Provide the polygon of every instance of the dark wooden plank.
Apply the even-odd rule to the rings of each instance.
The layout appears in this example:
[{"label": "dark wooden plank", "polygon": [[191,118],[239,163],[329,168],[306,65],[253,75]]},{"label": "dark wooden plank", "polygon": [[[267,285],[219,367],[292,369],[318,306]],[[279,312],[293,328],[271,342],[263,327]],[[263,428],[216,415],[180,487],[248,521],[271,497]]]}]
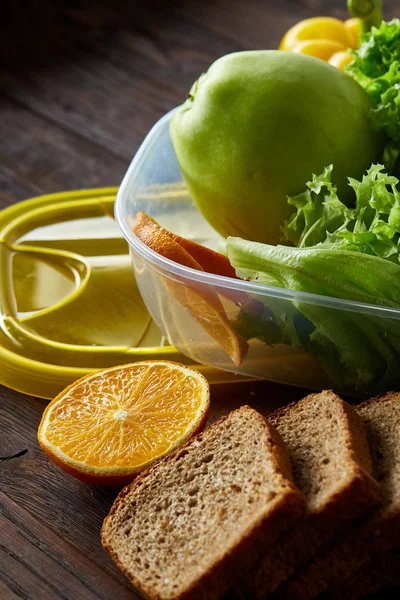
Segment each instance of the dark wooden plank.
[{"label": "dark wooden plank", "polygon": [[109,150],[77,135],[69,133],[51,123],[45,118],[37,117],[16,102],[0,97],[0,137],[1,141],[0,152],[0,207],[30,196],[79,188],[118,185],[121,180],[129,162],[113,155]]},{"label": "dark wooden plank", "polygon": [[28,449],[26,454],[20,457],[0,462],[1,490],[5,493],[24,509],[29,511],[43,522],[49,524],[62,536],[84,552],[105,570],[123,581],[123,577],[116,570],[101,546],[99,534],[102,522],[116,496],[115,490],[97,488],[81,483],[65,474],[52,464],[42,452],[37,442],[36,433],[46,402],[0,388],[0,400],[2,407],[0,414],[2,437],[0,444],[0,456],[9,456]]},{"label": "dark wooden plank", "polygon": [[[160,116],[183,100],[191,84],[217,57],[236,50],[257,48],[276,47],[287,28],[300,19],[317,14],[328,14],[346,18],[345,2],[276,0],[267,4],[256,0],[231,0],[227,9],[227,0],[172,2],[125,3],[117,1],[113,3],[88,1],[79,3],[79,8],[67,2],[64,11],[48,8],[41,17],[46,25],[39,39],[33,26],[25,35],[12,36],[8,44],[19,58],[15,62],[3,61],[1,80],[5,93],[39,115],[45,116],[67,129],[107,147],[109,151],[126,159],[130,158],[151,126]],[[399,14],[398,2],[389,1],[385,4],[387,15]]]},{"label": "dark wooden plank", "polygon": [[16,594],[6,583],[0,580],[0,597],[4,600],[16,600],[21,598],[21,596]]},{"label": "dark wooden plank", "polygon": [[[17,99],[38,114],[44,114],[74,131],[86,134],[125,156],[131,156],[145,134],[157,118],[184,99],[193,81],[219,56],[240,49],[275,45],[287,27],[297,18],[304,16],[304,11],[297,11],[295,18],[287,9],[290,3],[273,3],[268,12],[263,5],[254,1],[250,5],[236,1],[230,3],[230,10],[226,11],[226,2],[204,3],[190,0],[184,3],[116,3],[113,10],[98,11],[98,3],[85,2],[82,9],[66,9],[70,19],[67,23],[52,16],[54,22],[46,28],[46,34],[32,45],[32,34],[12,38],[12,50],[25,58],[11,65],[7,60],[3,66],[2,81],[7,94]],[[258,42],[252,41],[259,30],[262,34]],[[278,36],[275,42],[269,38],[273,35]]]},{"label": "dark wooden plank", "polygon": [[[292,0],[292,3],[306,10],[312,10],[315,16],[317,16],[329,14],[338,18],[343,19],[348,18],[347,5],[347,0]],[[389,20],[400,15],[400,8],[398,0],[383,0],[383,15],[384,19]]]},{"label": "dark wooden plank", "polygon": [[[189,19],[208,27],[218,35],[233,41],[243,49],[253,49],[276,48],[287,29],[300,20],[311,17],[328,15],[344,20],[349,18],[346,0],[274,0],[263,3],[258,0],[231,0],[228,11],[226,0],[192,0],[175,6],[185,19]],[[387,19],[400,16],[400,5],[398,0],[384,0],[384,14]]]},{"label": "dark wooden plank", "polygon": [[[5,581],[7,586],[7,590],[10,590],[13,595],[19,598],[28,598],[34,589],[39,597],[48,600],[53,600],[57,597],[49,585],[38,577],[28,568],[20,562],[16,556],[6,547],[0,546],[0,575]],[[22,587],[18,584],[22,581]],[[8,600],[8,596],[5,597]]]},{"label": "dark wooden plank", "polygon": [[232,0],[229,4],[229,10],[225,0],[192,0],[188,3],[182,3],[177,8],[185,19],[189,19],[210,29],[220,37],[233,41],[241,50],[264,49],[276,48],[287,29],[300,20],[316,15],[313,8],[292,0],[274,0],[263,4],[258,0],[249,0],[245,2],[238,0]]},{"label": "dark wooden plank", "polygon": [[[190,24],[171,14],[171,9],[162,4],[153,13],[151,2],[131,7],[130,15],[126,10],[118,16],[106,12],[100,26],[94,17],[96,6],[88,7],[83,11],[74,11],[73,25],[56,22],[44,37],[32,44],[32,37],[19,36],[12,43],[20,48],[21,55],[27,56],[26,60],[10,65],[7,61],[3,66],[1,80],[6,94],[16,99],[39,115],[46,115],[63,126],[97,141],[122,156],[131,157],[150,127],[160,116],[183,100],[192,82],[218,56],[239,48],[235,45],[222,41],[205,28]],[[54,55],[59,61],[54,65]]]},{"label": "dark wooden plank", "polygon": [[85,554],[61,538],[45,523],[39,520],[2,492],[0,492],[0,528],[2,533],[0,543],[0,571],[7,586],[16,594],[24,598],[33,598],[33,589],[36,598],[43,600],[59,598],[72,598],[90,600],[111,600],[116,597],[127,600],[135,597],[128,583],[121,583],[94,562],[89,554]]}]

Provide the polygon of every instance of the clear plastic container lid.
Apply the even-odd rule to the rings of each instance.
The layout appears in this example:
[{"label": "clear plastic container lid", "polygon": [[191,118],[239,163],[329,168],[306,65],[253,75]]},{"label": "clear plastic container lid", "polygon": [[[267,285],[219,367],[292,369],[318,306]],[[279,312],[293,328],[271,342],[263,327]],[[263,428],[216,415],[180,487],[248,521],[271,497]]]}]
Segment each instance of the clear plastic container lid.
[{"label": "clear plastic container lid", "polygon": [[[169,344],[151,318],[137,288],[128,252],[128,246],[113,218],[116,188],[104,188],[43,196],[22,202],[0,212],[0,383],[13,389],[35,396],[51,398],[75,380],[100,368],[147,359],[166,359],[188,364],[194,363]],[[231,381],[235,376],[217,369],[198,365],[199,369],[213,382]]]}]

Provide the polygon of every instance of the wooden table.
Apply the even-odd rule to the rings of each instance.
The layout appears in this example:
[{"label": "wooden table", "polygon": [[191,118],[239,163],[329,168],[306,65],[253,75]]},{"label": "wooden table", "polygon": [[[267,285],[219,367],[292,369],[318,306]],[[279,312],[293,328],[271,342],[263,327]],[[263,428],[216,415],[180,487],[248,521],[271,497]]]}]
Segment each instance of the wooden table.
[{"label": "wooden table", "polygon": [[[286,29],[301,18],[324,14],[346,17],[345,0],[183,0],[128,2],[124,0],[39,0],[23,1],[3,0],[0,26],[2,54],[0,60],[0,206],[4,207],[28,197],[57,191],[118,184],[146,132],[161,115],[183,101],[191,84],[218,56],[237,50],[275,47]],[[0,456],[10,459],[0,461],[0,599],[5,600],[19,598],[36,600],[131,599],[136,597],[127,581],[118,571],[101,548],[98,532],[117,492],[84,485],[65,475],[49,462],[37,446],[36,431],[46,402],[0,388]],[[303,391],[265,382],[215,386],[212,390],[212,418],[246,402],[266,412],[278,405],[301,397]],[[399,0],[385,0],[387,15],[400,16]]]}]

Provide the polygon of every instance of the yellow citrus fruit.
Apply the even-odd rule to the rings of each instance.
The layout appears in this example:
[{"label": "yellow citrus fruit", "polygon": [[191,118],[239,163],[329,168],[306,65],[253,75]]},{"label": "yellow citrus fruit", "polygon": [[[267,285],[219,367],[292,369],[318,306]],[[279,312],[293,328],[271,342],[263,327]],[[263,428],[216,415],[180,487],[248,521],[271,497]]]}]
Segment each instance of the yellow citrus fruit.
[{"label": "yellow citrus fruit", "polygon": [[328,62],[333,66],[337,67],[343,71],[345,71],[345,66],[349,64],[354,60],[352,56],[346,51],[340,51],[342,52],[337,52],[331,56]]},{"label": "yellow citrus fruit", "polygon": [[325,39],[316,39],[314,40],[308,40],[300,42],[293,47],[291,51],[295,53],[299,53],[309,55],[320,59],[328,62],[332,55],[338,52],[344,51],[345,47],[338,42]]},{"label": "yellow citrus fruit", "polygon": [[352,32],[346,27],[343,21],[332,17],[316,17],[301,21],[289,29],[281,41],[279,48],[281,50],[292,51],[295,46],[300,42],[320,39],[334,41],[341,45],[345,49],[352,45],[354,38]]},{"label": "yellow citrus fruit", "polygon": [[348,32],[350,33],[352,41],[351,45],[349,47],[355,49],[359,47],[360,22],[360,19],[356,18],[352,18],[345,21],[344,25]]},{"label": "yellow citrus fruit", "polygon": [[171,452],[204,427],[209,409],[209,386],[205,377],[192,368],[166,361],[144,361],[111,368],[85,376],[61,392],[45,409],[38,431],[38,440],[43,450],[61,469],[83,481],[107,486],[125,484],[156,459]]}]

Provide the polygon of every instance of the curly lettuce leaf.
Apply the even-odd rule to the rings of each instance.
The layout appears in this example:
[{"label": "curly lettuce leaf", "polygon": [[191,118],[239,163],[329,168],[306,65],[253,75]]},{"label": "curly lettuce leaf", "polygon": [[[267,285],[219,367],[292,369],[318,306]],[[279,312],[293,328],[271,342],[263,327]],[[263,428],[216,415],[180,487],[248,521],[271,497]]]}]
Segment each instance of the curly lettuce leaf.
[{"label": "curly lettuce leaf", "polygon": [[306,191],[294,197],[288,197],[287,202],[296,208],[296,212],[283,224],[282,231],[285,239],[300,247],[308,247],[326,241],[327,232],[334,232],[348,222],[348,208],[339,199],[337,195],[337,189],[331,181],[333,165],[326,167],[321,175],[313,175],[312,180],[308,182]]},{"label": "curly lettuce leaf", "polygon": [[288,240],[301,248],[322,244],[329,247],[372,255],[395,262],[400,262],[400,193],[397,188],[398,179],[385,173],[383,165],[372,165],[360,182],[349,177],[349,185],[354,189],[356,201],[354,208],[348,208],[338,198],[336,188],[331,182],[332,166],[325,169],[323,174],[317,177],[314,175],[312,181],[307,183],[307,191],[294,198],[288,198],[288,202],[296,207],[296,213],[284,224],[283,232]]},{"label": "curly lettuce leaf", "polygon": [[[355,195],[355,204],[351,209],[341,202],[331,181],[332,166],[308,183],[306,192],[288,200],[297,210],[285,224],[283,230],[286,238],[300,247],[271,246],[229,237],[227,245],[228,256],[238,276],[244,279],[289,290],[400,309],[400,193],[397,188],[398,179],[385,173],[383,165],[372,165],[361,181],[348,179]],[[366,394],[377,393],[400,384],[398,361],[400,354],[400,319],[380,317],[367,313],[332,307],[327,302],[299,299],[295,292],[292,299],[266,297],[261,304],[257,299],[257,312],[249,312],[251,302],[240,310],[239,322],[249,334],[269,344],[284,343],[303,348],[309,354],[319,360],[336,387],[348,393]]]},{"label": "curly lettuce leaf", "polygon": [[376,130],[384,132],[390,140],[386,153],[386,158],[391,164],[387,164],[388,168],[393,166],[398,156],[400,147],[400,19],[394,19],[389,22],[382,21],[380,27],[373,27],[370,32],[361,35],[359,49],[351,51],[354,61],[348,65],[347,71],[366,91],[370,99],[371,105],[371,110],[370,114],[372,122]]}]

